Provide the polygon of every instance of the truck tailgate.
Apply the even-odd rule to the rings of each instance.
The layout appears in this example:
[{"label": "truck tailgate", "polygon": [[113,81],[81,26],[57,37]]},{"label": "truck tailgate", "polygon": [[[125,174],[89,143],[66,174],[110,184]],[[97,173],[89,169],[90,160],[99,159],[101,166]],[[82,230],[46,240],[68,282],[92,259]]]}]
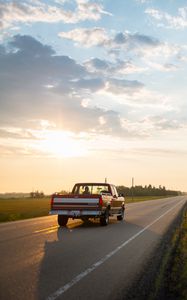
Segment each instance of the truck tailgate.
[{"label": "truck tailgate", "polygon": [[56,195],[58,196],[53,196],[51,202],[51,209],[50,214],[55,214],[72,216],[76,217],[77,216],[83,216],[88,215],[92,216],[101,214],[100,213],[100,206],[99,204],[100,196],[94,196],[92,195],[91,197],[87,196],[64,196]]}]

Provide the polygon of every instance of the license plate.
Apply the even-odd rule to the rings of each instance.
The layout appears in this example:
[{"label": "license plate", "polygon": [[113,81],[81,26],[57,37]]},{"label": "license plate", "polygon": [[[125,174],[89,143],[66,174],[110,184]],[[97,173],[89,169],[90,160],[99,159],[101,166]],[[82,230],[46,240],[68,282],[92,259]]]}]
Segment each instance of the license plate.
[{"label": "license plate", "polygon": [[80,211],[76,210],[74,210],[70,212],[70,215],[75,216],[80,216]]}]

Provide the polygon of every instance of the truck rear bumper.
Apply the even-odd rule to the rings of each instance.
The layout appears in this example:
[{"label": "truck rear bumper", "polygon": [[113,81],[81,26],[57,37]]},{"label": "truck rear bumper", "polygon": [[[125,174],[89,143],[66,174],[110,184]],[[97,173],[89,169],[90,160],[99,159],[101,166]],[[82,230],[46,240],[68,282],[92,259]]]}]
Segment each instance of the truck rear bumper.
[{"label": "truck rear bumper", "polygon": [[62,215],[70,217],[80,217],[84,216],[91,217],[98,217],[102,215],[103,213],[102,211],[98,211],[76,210],[52,210],[48,213],[51,215]]}]

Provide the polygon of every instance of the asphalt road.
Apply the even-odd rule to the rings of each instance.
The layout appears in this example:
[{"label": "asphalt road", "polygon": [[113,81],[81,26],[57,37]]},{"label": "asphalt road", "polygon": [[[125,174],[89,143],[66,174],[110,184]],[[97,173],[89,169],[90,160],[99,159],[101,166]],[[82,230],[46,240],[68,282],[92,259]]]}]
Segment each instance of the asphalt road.
[{"label": "asphalt road", "polygon": [[118,221],[114,218],[110,218],[110,224],[105,227],[100,227],[98,220],[85,224],[78,220],[69,221],[67,228],[58,228],[56,220],[56,216],[38,218],[22,221],[6,223],[0,225],[0,299],[4,300],[19,299],[44,299],[49,300],[62,299],[66,299],[70,300],[75,299],[87,300],[98,299],[119,299],[122,295],[123,291],[128,287],[142,270],[150,255],[176,217],[179,213],[187,198],[182,196],[158,200],[135,203],[126,205],[126,212],[125,221]]}]

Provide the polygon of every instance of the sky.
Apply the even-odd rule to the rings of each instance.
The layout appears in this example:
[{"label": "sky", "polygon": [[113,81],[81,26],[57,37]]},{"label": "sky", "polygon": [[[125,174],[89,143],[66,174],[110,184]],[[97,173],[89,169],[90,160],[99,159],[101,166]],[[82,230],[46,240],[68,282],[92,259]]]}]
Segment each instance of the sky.
[{"label": "sky", "polygon": [[39,190],[50,193],[62,190],[69,190],[77,182],[104,182],[105,178],[110,182],[117,185],[131,186],[133,176],[135,185],[146,185],[151,184],[157,187],[161,185],[169,189],[187,191],[187,87],[187,4],[186,0],[46,0],[0,1],[0,174],[0,192],[28,192]]}]

